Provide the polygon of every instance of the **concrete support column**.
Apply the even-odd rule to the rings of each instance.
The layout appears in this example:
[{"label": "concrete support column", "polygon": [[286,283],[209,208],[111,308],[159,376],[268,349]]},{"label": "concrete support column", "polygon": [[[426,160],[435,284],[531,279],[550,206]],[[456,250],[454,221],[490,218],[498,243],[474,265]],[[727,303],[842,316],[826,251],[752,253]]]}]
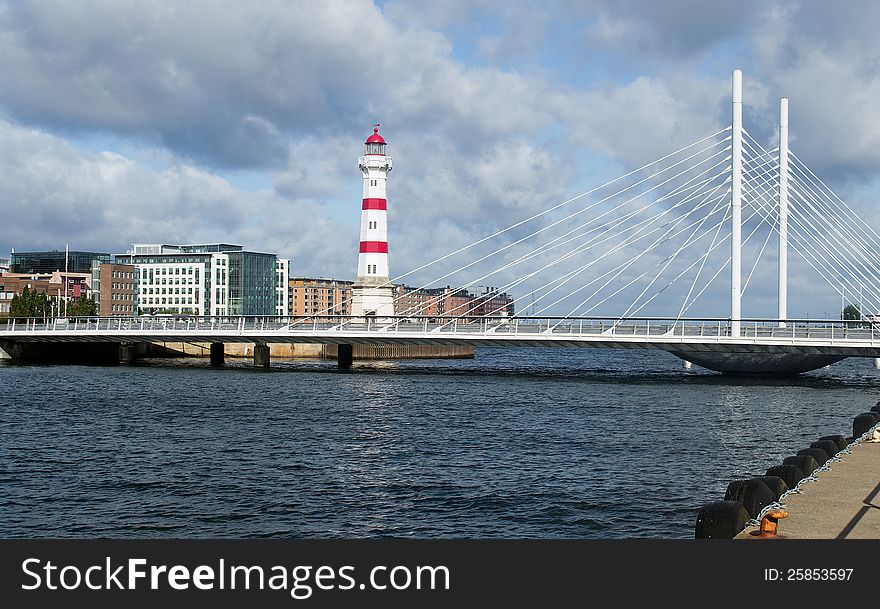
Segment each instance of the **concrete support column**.
[{"label": "concrete support column", "polygon": [[210,343],[210,362],[211,366],[223,366],[225,359],[224,343]]},{"label": "concrete support column", "polygon": [[268,368],[270,364],[270,353],[268,345],[262,344],[256,344],[254,347],[254,367],[261,368]]},{"label": "concrete support column", "polygon": [[351,367],[353,359],[353,345],[349,344],[340,344],[338,346],[337,357],[338,367],[342,369],[347,369]]},{"label": "concrete support column", "polygon": [[119,363],[125,365],[129,365],[134,362],[136,353],[136,345],[129,343],[119,343]]}]

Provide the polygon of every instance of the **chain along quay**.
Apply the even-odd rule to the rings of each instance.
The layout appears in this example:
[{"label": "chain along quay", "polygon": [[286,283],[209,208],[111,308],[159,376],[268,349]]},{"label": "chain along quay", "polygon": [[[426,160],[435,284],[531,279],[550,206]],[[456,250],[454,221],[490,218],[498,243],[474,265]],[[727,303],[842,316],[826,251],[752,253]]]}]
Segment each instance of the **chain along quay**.
[{"label": "chain along quay", "polygon": [[762,539],[779,538],[802,539],[880,539],[880,521],[878,497],[880,493],[880,415],[880,401],[870,411],[859,414],[853,420],[853,435],[846,438],[842,435],[823,436],[793,456],[786,457],[780,465],[770,467],[764,475],[742,480],[734,480],[728,486],[724,501],[710,503],[702,508],[697,518],[695,533],[697,538],[717,538]]},{"label": "chain along quay", "polygon": [[[478,347],[475,359],[355,361],[347,371],[321,359],[274,359],[269,368],[254,368],[249,360],[228,358],[223,368],[211,367],[209,358],[143,359],[130,366],[93,366],[6,362],[0,368],[8,388],[2,400],[0,471],[0,533],[7,537],[393,537],[693,538],[695,520],[706,504],[722,497],[732,481],[750,478],[832,432],[852,434],[853,418],[880,389],[880,374],[865,359],[849,359],[804,375],[785,378],[731,377],[692,367],[659,350],[630,350]],[[823,476],[844,476],[828,492],[855,510],[863,488],[847,481],[870,473],[855,458],[875,445],[858,446],[783,502],[792,515],[778,524],[782,535],[803,513],[822,514],[828,507],[796,504],[824,486]],[[839,523],[821,534],[839,535]]]}]

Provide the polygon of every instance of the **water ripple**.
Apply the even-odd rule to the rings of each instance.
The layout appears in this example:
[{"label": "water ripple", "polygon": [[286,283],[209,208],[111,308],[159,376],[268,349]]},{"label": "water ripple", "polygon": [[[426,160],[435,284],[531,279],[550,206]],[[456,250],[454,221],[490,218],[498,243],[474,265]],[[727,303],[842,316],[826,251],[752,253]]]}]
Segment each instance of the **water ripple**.
[{"label": "water ripple", "polygon": [[361,363],[342,373],[330,362],[311,360],[276,361],[269,371],[254,371],[246,361],[231,360],[224,370],[211,369],[203,360],[155,360],[128,367],[0,365],[0,376],[11,391],[0,405],[0,536],[9,537],[689,537],[700,505],[721,498],[730,479],[757,474],[824,434],[849,433],[852,417],[873,405],[880,393],[880,377],[867,360],[850,360],[796,379],[734,379],[696,369],[683,370],[680,361],[664,353],[644,351],[481,349],[475,360],[415,361]]}]

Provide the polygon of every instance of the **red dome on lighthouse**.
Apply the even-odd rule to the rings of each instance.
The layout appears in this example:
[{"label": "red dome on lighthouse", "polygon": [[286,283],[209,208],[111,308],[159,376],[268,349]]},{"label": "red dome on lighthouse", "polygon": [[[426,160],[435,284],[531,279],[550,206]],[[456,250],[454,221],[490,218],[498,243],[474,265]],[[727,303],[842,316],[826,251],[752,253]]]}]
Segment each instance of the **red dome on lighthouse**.
[{"label": "red dome on lighthouse", "polygon": [[373,135],[369,136],[364,144],[378,143],[379,144],[386,144],[386,142],[382,136],[378,134],[378,126],[374,127],[374,131]]}]

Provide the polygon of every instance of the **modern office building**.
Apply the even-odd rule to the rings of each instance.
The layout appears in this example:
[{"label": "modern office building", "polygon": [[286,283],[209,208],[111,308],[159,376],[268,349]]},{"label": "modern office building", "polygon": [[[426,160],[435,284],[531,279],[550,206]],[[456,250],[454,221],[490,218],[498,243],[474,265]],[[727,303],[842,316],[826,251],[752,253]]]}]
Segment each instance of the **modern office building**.
[{"label": "modern office building", "polygon": [[136,266],[137,302],[140,313],[156,312],[219,316],[234,315],[276,315],[276,254],[247,251],[240,245],[222,244],[169,245],[165,244],[134,244],[133,251],[115,256],[115,263],[130,264]]},{"label": "modern office building", "polygon": [[351,315],[352,288],[355,282],[341,280],[303,277],[294,277],[289,280],[289,316],[334,315]]},{"label": "modern office building", "polygon": [[10,272],[29,274],[43,274],[66,270],[72,273],[91,273],[92,263],[96,260],[103,262],[112,262],[111,254],[103,253],[79,251],[54,251],[30,252],[12,252]]},{"label": "modern office building", "polygon": [[289,315],[289,277],[290,259],[277,259],[275,265],[276,276],[275,285],[275,314],[280,317]]}]

